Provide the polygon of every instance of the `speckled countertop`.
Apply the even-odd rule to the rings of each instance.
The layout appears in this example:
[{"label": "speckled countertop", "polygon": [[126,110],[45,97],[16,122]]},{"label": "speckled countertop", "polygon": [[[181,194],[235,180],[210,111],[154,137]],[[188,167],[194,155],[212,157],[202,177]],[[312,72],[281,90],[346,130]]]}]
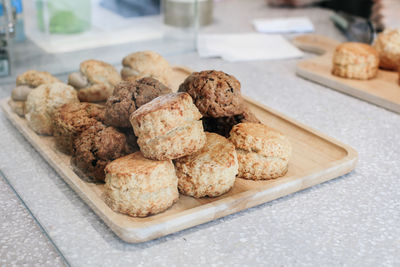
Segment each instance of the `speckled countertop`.
[{"label": "speckled countertop", "polygon": [[[245,94],[303,123],[321,131],[355,148],[359,153],[359,162],[356,170],[349,174],[320,185],[238,213],[152,241],[136,245],[122,242],[80,199],[0,113],[0,168],[45,231],[46,235],[30,215],[4,180],[0,178],[0,265],[26,264],[55,266],[62,264],[64,256],[67,263],[76,266],[191,266],[201,265],[254,266],[258,265],[279,266],[400,266],[400,115],[388,111],[300,78],[295,75],[295,60],[230,63],[217,59],[199,59],[195,53],[166,55],[172,63],[186,65],[196,70],[207,69],[221,69],[236,76],[241,82]],[[216,25],[205,30],[216,32],[218,28],[228,32],[252,30],[248,20],[252,17],[309,15],[316,27],[316,32],[336,38],[341,38],[329,21],[330,12],[316,8],[293,10],[289,9],[271,10],[261,1],[225,1],[216,6]],[[9,94],[4,85],[0,93],[1,98]],[[227,20],[217,16],[224,13],[234,18]]]}]

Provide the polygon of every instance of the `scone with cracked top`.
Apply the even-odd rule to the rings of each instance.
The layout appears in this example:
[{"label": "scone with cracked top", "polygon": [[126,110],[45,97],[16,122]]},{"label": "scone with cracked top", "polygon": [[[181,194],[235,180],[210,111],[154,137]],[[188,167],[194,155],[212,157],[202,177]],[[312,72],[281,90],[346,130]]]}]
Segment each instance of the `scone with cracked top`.
[{"label": "scone with cracked top", "polygon": [[373,45],[376,50],[379,54],[380,61],[379,66],[384,69],[393,70],[395,71],[399,69],[400,65],[400,29],[388,29],[378,35]]},{"label": "scone with cracked top", "polygon": [[133,82],[129,81],[122,81],[116,86],[112,95],[107,99],[106,108],[106,124],[117,127],[131,127],[129,120],[129,116],[137,109],[157,97],[168,93],[172,93],[171,89],[170,89],[160,82],[152,78],[146,77]]},{"label": "scone with cracked top", "polygon": [[34,89],[43,84],[59,82],[61,81],[56,78],[49,73],[43,71],[29,70],[17,76],[16,81],[16,87],[12,89],[11,94],[11,99],[8,103],[14,112],[23,117],[25,114],[25,103],[27,99],[29,93]]},{"label": "scone with cracked top", "polygon": [[371,46],[366,44],[353,42],[345,42],[336,47],[333,56],[333,63],[332,74],[341,77],[355,79],[365,80],[369,79],[374,78],[377,74],[379,63],[379,56],[377,51]]},{"label": "scone with cracked top", "polygon": [[238,171],[238,162],[235,147],[229,140],[224,137],[214,133],[210,133],[206,132],[206,142],[203,148],[192,154],[175,160],[175,167],[178,178],[178,187],[181,193],[190,196],[198,198],[207,196],[212,197],[219,196],[227,192],[233,187]]},{"label": "scone with cracked top", "polygon": [[135,134],[138,138],[138,144],[143,155],[147,158],[160,160],[175,159],[193,153],[203,147],[205,140],[205,135],[201,120],[200,122],[201,115],[192,100],[189,94],[185,93],[171,93],[156,98],[150,102],[142,106],[131,114],[130,119]]},{"label": "scone with cracked top", "polygon": [[240,88],[241,86],[239,81],[233,76],[220,71],[212,70],[205,70],[207,71],[195,72],[186,78],[179,88],[179,92],[186,92],[191,95],[196,106],[204,117],[216,117],[214,118],[236,115],[242,113],[242,102]]},{"label": "scone with cracked top", "polygon": [[280,177],[286,174],[288,167],[289,159],[291,155],[291,146],[287,138],[282,134],[269,127],[262,124],[250,123],[241,123],[234,126],[231,131],[229,140],[235,145],[239,164],[239,172],[238,177],[255,180],[268,179],[272,179]]},{"label": "scone with cracked top", "polygon": [[141,51],[130,54],[124,58],[122,62],[123,68],[121,71],[121,75],[124,80],[134,81],[146,77],[150,77],[155,79],[168,86],[169,86],[169,78],[171,75],[172,70],[167,60],[157,53],[153,51]]},{"label": "scone with cracked top", "polygon": [[92,60],[83,61],[80,65],[80,71],[71,73],[68,78],[68,83],[75,88],[78,92],[78,96],[80,101],[89,102],[97,102],[106,101],[109,96],[113,93],[114,87],[122,80],[117,70],[111,65],[105,62],[98,60]]},{"label": "scone with cracked top", "polygon": [[101,182],[104,181],[105,176],[104,169],[108,163],[127,154],[134,152],[132,148],[128,143],[125,134],[110,126],[108,127],[99,122],[98,123],[90,127],[80,134],[74,141],[74,148],[73,155],[71,159],[72,164],[81,177],[87,178],[87,180],[92,180]]},{"label": "scone with cracked top", "polygon": [[53,134],[55,138],[55,142],[57,147],[63,152],[69,154],[73,153],[73,143],[76,137],[77,137],[83,132],[90,127],[100,122],[104,122],[105,112],[105,107],[94,103],[80,102],[82,103],[69,103],[62,106],[55,111],[53,122]]},{"label": "scone with cracked top", "polygon": [[53,134],[53,118],[55,110],[65,104],[70,103],[77,103],[79,102],[76,91],[73,87],[63,83],[58,82],[56,83],[44,84],[31,91],[27,97],[26,106],[26,118],[29,126],[38,134],[51,135]]},{"label": "scone with cracked top", "polygon": [[179,196],[177,185],[178,180],[174,170],[174,166],[170,160],[158,161],[145,158],[141,152],[136,152],[115,160],[108,164],[105,170],[106,175],[105,182],[105,202],[114,211],[136,217],[144,217],[162,212],[169,208],[178,200]]}]

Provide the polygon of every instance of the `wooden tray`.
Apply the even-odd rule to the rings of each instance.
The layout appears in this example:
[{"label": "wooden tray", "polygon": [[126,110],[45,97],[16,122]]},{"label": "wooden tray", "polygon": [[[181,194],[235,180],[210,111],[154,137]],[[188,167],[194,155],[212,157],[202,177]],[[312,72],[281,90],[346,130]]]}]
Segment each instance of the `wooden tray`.
[{"label": "wooden tray", "polygon": [[319,35],[311,34],[296,37],[293,42],[296,46],[305,51],[321,54],[321,56],[298,62],[296,70],[297,74],[302,77],[323,85],[382,107],[395,112],[400,113],[400,87],[398,83],[398,72],[379,70],[376,78],[365,81],[341,78],[331,74],[332,64],[332,55],[335,48],[340,42]]},{"label": "wooden tray", "polygon": [[207,198],[197,199],[181,195],[179,201],[171,208],[163,213],[145,218],[134,218],[114,212],[103,202],[103,185],[85,182],[74,173],[70,164],[70,157],[56,150],[53,137],[39,136],[28,127],[26,120],[14,114],[7,103],[8,99],[1,100],[1,106],[8,118],[42,156],[58,173],[65,181],[121,239],[127,242],[135,243],[150,240],[219,218],[272,200],[301,190],[345,174],[354,169],[357,161],[357,152],[350,147],[320,133],[246,97],[245,100],[251,109],[263,123],[279,130],[287,135],[293,147],[293,153],[286,176],[270,181],[251,181],[238,178],[232,190],[225,195],[215,198]]}]

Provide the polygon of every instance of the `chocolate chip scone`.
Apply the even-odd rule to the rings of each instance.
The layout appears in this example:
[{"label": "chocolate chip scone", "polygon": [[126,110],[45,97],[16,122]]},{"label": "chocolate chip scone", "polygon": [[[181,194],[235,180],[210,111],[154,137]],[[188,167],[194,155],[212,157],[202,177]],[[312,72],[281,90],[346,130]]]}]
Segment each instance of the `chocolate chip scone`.
[{"label": "chocolate chip scone", "polygon": [[74,153],[72,159],[72,164],[79,169],[77,170],[81,177],[84,176],[90,180],[99,181],[104,181],[105,177],[104,169],[108,163],[125,155],[133,152],[132,148],[128,145],[126,136],[113,127],[108,127],[98,122],[96,125],[90,127],[75,139],[74,144]]},{"label": "chocolate chip scone", "polygon": [[106,124],[118,127],[131,127],[129,120],[129,116],[137,109],[157,97],[171,92],[171,90],[163,84],[157,80],[152,78],[147,77],[136,81],[125,81],[121,82],[115,87],[113,95],[108,98],[106,105]]},{"label": "chocolate chip scone", "polygon": [[90,127],[100,122],[104,122],[105,107],[100,105],[89,103],[70,103],[64,105],[58,109],[55,113],[53,121],[53,133],[55,137],[56,147],[66,154],[71,154],[73,150],[73,143],[76,137],[80,135],[84,131]]},{"label": "chocolate chip scone", "polygon": [[190,94],[195,104],[203,116],[208,117],[222,117],[236,115],[242,112],[240,85],[240,82],[235,77],[220,71],[210,70],[208,71],[194,72],[180,85],[179,92],[186,92]]},{"label": "chocolate chip scone", "polygon": [[208,132],[211,132],[219,134],[223,136],[228,137],[231,130],[234,125],[244,122],[261,123],[255,115],[244,105],[242,113],[238,114],[239,115],[227,116],[218,118],[208,117],[204,117],[202,118],[204,130]]}]

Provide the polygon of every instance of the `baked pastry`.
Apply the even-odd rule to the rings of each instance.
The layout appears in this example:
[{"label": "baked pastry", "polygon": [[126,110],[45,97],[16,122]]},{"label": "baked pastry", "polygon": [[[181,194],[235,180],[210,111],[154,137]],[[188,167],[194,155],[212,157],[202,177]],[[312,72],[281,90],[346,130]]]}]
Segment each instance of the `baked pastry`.
[{"label": "baked pastry", "polygon": [[388,29],[383,32],[379,34],[373,45],[376,50],[379,54],[380,61],[379,63],[379,67],[390,70],[398,70],[400,63],[400,29],[392,30]]},{"label": "baked pastry", "polygon": [[115,88],[112,96],[109,97],[106,104],[106,124],[117,127],[131,127],[129,120],[130,114],[143,105],[149,102],[158,96],[172,92],[170,89],[158,81],[152,78],[147,77],[133,82],[125,81],[120,82]]},{"label": "baked pastry", "polygon": [[276,178],[285,175],[288,169],[288,165],[291,152],[291,146],[287,138],[282,134],[262,124],[250,123],[241,123],[234,126],[231,131],[229,140],[235,145],[239,164],[239,172],[238,177],[255,180]]},{"label": "baked pastry", "polygon": [[336,47],[333,57],[333,63],[332,74],[340,77],[363,80],[370,79],[376,76],[378,70],[379,62],[379,56],[376,50],[371,46],[366,44],[360,43],[351,42],[343,43]]},{"label": "baked pastry", "polygon": [[206,132],[206,142],[202,149],[192,154],[175,160],[175,167],[178,178],[178,185],[179,191],[183,194],[198,198],[207,196],[212,197],[220,196],[228,191],[233,187],[238,170],[238,162],[235,147],[229,140],[224,137],[214,133],[210,133]]},{"label": "baked pastry", "polygon": [[179,86],[179,92],[186,92],[190,94],[195,104],[203,116],[208,117],[222,117],[236,115],[242,112],[240,85],[240,82],[235,77],[220,71],[211,70],[207,71],[195,72],[185,79],[185,81]]},{"label": "baked pastry", "polygon": [[128,80],[133,81],[145,77],[150,77],[155,79],[168,86],[169,84],[169,78],[171,75],[172,70],[167,60],[157,53],[152,51],[141,51],[130,54],[124,58],[122,62],[123,68],[121,71],[121,75],[124,80]]},{"label": "baked pastry", "polygon": [[189,94],[185,93],[173,93],[161,96],[142,106],[130,115],[130,120],[135,134],[138,138],[138,144],[143,155],[147,158],[161,160],[174,159],[191,154],[200,149],[205,144],[205,134],[203,130],[202,122],[200,121],[201,115],[192,100]]},{"label": "baked pastry", "polygon": [[76,137],[80,135],[84,131],[90,127],[100,122],[104,122],[105,107],[97,104],[84,102],[80,103],[69,103],[62,106],[56,110],[54,114],[53,125],[53,133],[55,140],[56,145],[59,149],[65,153],[70,154],[73,152],[73,143]]},{"label": "baked pastry", "polygon": [[76,170],[81,177],[85,177],[89,180],[100,181],[98,182],[104,181],[105,176],[104,169],[108,163],[127,154],[132,153],[133,149],[128,144],[125,135],[113,127],[108,127],[100,123],[98,123],[90,127],[79,135],[74,141],[74,148],[72,160],[73,166],[77,168]]},{"label": "baked pastry", "polygon": [[24,117],[25,111],[25,102],[30,91],[43,84],[49,83],[60,82],[58,79],[47,72],[38,71],[34,70],[29,70],[20,75],[17,76],[16,83],[16,87],[12,89],[11,95],[11,99],[9,102],[11,109],[19,115]]},{"label": "baked pastry", "polygon": [[255,115],[244,105],[242,113],[236,115],[217,118],[209,117],[203,117],[202,119],[204,130],[208,132],[213,132],[226,137],[229,137],[229,134],[233,126],[240,123],[245,122],[261,123]]},{"label": "baked pastry", "polygon": [[89,102],[98,102],[105,101],[113,93],[114,87],[122,80],[117,70],[111,65],[102,61],[96,60],[85,60],[80,65],[80,72],[75,72],[70,74],[68,78],[68,83],[75,88],[78,92],[78,96],[80,101]]},{"label": "baked pastry", "polygon": [[164,211],[170,207],[178,200],[179,196],[177,185],[177,177],[175,173],[174,166],[170,160],[160,161],[156,161],[145,158],[140,152],[137,152],[115,160],[107,165],[105,169],[106,176],[105,183],[105,203],[113,210],[131,216],[140,217],[144,217]]},{"label": "baked pastry", "polygon": [[26,118],[29,126],[38,134],[51,135],[53,134],[53,125],[52,121],[55,110],[65,104],[70,103],[75,103],[79,102],[76,91],[73,87],[63,83],[58,82],[56,83],[44,84],[31,91],[27,97],[26,106]]}]

